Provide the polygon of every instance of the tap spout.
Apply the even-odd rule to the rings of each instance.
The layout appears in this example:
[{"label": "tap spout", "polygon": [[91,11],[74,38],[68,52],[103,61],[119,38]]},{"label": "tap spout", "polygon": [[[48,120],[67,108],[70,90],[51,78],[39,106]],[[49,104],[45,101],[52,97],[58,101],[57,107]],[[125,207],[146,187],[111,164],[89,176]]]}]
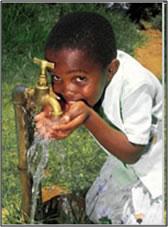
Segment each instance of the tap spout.
[{"label": "tap spout", "polygon": [[43,96],[41,101],[42,105],[43,106],[47,104],[49,104],[52,108],[53,112],[52,110],[52,115],[55,116],[60,116],[62,113],[61,107],[59,103],[56,98],[55,98],[48,94],[47,94]]},{"label": "tap spout", "polygon": [[39,106],[43,106],[42,107],[47,104],[50,104],[53,110],[52,113],[53,116],[60,116],[62,113],[61,106],[57,100],[57,97],[50,87],[48,85],[47,77],[46,72],[47,68],[52,70],[53,68],[54,70],[54,63],[49,62],[45,60],[37,58],[34,58],[34,63],[40,65],[41,70],[41,74],[40,75],[33,94],[35,103]]}]

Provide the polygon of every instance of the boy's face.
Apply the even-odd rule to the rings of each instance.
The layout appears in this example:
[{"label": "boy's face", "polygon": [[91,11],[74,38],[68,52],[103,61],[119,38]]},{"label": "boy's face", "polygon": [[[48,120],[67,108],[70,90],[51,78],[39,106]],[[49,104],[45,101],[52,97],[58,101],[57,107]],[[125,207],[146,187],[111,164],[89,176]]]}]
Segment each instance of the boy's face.
[{"label": "boy's face", "polygon": [[48,49],[45,54],[45,58],[49,61],[55,63],[55,69],[50,72],[52,79],[52,83],[54,92],[59,96],[59,95],[63,97],[67,103],[84,100],[89,106],[94,106],[98,101],[102,95],[104,89],[108,82],[107,75],[104,74],[101,67],[92,60],[84,51],[77,49],[62,49],[56,52],[54,50]]}]

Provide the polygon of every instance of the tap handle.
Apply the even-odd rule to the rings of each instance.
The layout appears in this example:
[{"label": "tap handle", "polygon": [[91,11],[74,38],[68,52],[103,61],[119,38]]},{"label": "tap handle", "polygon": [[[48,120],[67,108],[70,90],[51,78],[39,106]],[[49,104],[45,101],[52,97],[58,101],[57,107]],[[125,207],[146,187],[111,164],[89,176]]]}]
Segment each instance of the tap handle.
[{"label": "tap handle", "polygon": [[54,63],[49,62],[45,60],[34,57],[33,60],[34,63],[40,65],[41,69],[41,74],[44,75],[45,75],[46,69],[46,68],[53,69],[54,69]]}]

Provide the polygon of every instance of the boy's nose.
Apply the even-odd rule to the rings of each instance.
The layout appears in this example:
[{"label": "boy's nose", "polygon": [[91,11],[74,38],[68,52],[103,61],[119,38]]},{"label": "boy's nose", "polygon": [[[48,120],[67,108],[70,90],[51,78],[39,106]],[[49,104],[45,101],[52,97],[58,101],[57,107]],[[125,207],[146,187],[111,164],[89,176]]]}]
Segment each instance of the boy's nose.
[{"label": "boy's nose", "polygon": [[79,91],[77,91],[77,89],[73,84],[64,82],[63,84],[62,82],[59,86],[55,86],[55,89],[54,89],[57,94],[60,95],[61,98],[61,95],[64,100],[65,98],[65,101],[70,102],[68,101],[73,101],[77,100],[77,98],[79,95]]},{"label": "boy's nose", "polygon": [[77,94],[77,93],[76,89],[74,85],[70,83],[64,83],[63,94],[64,92],[64,98],[69,101],[73,100],[74,98]]},{"label": "boy's nose", "polygon": [[71,101],[75,101],[76,99],[76,95],[78,95],[71,91],[67,91],[65,92],[64,93],[64,97],[67,102]]}]

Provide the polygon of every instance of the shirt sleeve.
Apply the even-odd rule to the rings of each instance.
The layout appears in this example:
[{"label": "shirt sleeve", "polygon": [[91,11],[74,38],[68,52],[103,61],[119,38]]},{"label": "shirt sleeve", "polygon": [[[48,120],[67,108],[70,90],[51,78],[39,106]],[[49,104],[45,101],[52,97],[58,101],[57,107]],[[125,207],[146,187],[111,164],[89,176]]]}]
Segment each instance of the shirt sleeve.
[{"label": "shirt sleeve", "polygon": [[144,145],[148,144],[150,137],[151,126],[152,120],[152,90],[151,90],[149,85],[147,84],[143,84],[140,86],[138,86],[138,88],[134,87],[131,91],[129,89],[129,91],[125,89],[121,101],[121,113],[125,131],[129,141],[136,144]]}]

